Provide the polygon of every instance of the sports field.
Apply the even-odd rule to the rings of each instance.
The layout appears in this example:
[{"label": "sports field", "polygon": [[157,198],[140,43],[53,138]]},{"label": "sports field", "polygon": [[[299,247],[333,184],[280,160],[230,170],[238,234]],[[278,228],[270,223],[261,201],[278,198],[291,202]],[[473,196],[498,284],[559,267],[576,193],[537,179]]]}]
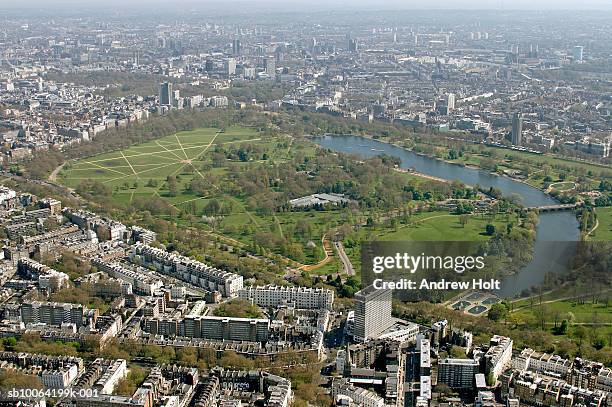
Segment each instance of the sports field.
[{"label": "sports field", "polygon": [[[113,192],[113,197],[117,202],[128,203],[137,197],[155,195],[167,197],[173,204],[180,204],[194,197],[182,194],[186,184],[196,177],[205,177],[201,170],[204,163],[210,161],[210,156],[215,146],[259,140],[257,132],[250,128],[232,127],[222,131],[212,128],[205,128],[182,132],[142,144],[136,145],[123,150],[104,154],[70,163],[59,175],[59,180],[65,185],[75,188],[83,181],[97,181],[109,187]],[[180,193],[176,196],[168,197],[166,181],[168,176],[178,177],[177,182]]]}]

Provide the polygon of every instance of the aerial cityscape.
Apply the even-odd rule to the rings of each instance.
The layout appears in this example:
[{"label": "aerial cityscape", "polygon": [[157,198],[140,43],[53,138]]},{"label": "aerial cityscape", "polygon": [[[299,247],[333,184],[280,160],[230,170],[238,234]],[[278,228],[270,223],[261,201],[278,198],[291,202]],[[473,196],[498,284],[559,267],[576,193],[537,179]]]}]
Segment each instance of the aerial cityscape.
[{"label": "aerial cityscape", "polygon": [[612,5],[605,1],[400,1],[158,1],[6,0],[0,8],[0,407],[238,407],[242,406],[451,407],[612,407]]}]

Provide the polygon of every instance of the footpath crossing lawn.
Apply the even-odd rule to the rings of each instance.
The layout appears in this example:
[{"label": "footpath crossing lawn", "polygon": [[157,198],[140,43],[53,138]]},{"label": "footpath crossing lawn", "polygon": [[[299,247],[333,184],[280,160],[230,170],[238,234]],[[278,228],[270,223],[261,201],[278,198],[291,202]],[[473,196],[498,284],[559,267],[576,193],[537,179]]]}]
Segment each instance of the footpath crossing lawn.
[{"label": "footpath crossing lawn", "polygon": [[[130,147],[124,150],[103,154],[74,162],[67,165],[59,175],[59,179],[64,185],[75,188],[83,181],[97,181],[109,187],[113,192],[113,198],[120,203],[129,203],[136,197],[163,194],[162,188],[168,176],[179,176],[179,190],[183,191],[183,184],[187,185],[194,177],[204,176],[199,169],[210,157],[215,145],[221,144],[238,143],[259,140],[257,130],[239,127],[231,127],[222,132],[214,128],[204,128],[179,133]],[[180,194],[170,200],[178,204],[194,197]]]}]

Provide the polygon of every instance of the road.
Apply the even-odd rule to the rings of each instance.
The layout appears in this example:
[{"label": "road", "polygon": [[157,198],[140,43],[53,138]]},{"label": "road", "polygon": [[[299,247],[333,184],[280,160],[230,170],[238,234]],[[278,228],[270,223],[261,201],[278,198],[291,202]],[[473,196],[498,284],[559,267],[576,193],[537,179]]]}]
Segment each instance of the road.
[{"label": "road", "polygon": [[343,245],[341,241],[337,241],[333,243],[335,247],[343,264],[344,270],[345,273],[349,276],[353,276],[355,275],[355,271],[353,266],[344,249]]}]

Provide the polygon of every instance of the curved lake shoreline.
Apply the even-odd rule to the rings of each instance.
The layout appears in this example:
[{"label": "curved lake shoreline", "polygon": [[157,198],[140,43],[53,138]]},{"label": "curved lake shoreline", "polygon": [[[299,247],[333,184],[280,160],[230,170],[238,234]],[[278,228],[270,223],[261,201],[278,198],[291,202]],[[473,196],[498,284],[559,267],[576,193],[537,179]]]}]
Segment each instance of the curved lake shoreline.
[{"label": "curved lake shoreline", "polygon": [[[483,170],[444,161],[411,151],[399,146],[370,138],[358,136],[335,135],[329,136],[312,137],[312,141],[322,147],[338,152],[356,155],[362,158],[371,158],[382,153],[401,159],[400,169],[413,169],[423,174],[451,181],[457,180],[468,185],[479,185],[485,188],[493,187],[500,189],[505,197],[515,194],[521,197],[524,206],[540,206],[556,204],[556,200],[544,192],[524,182],[507,177],[489,173]],[[522,291],[542,283],[548,272],[561,273],[567,270],[567,264],[573,245],[580,237],[577,219],[572,211],[544,213],[540,214],[534,247],[534,255],[532,261],[515,274],[504,278],[497,294],[504,297],[514,297]]]}]

